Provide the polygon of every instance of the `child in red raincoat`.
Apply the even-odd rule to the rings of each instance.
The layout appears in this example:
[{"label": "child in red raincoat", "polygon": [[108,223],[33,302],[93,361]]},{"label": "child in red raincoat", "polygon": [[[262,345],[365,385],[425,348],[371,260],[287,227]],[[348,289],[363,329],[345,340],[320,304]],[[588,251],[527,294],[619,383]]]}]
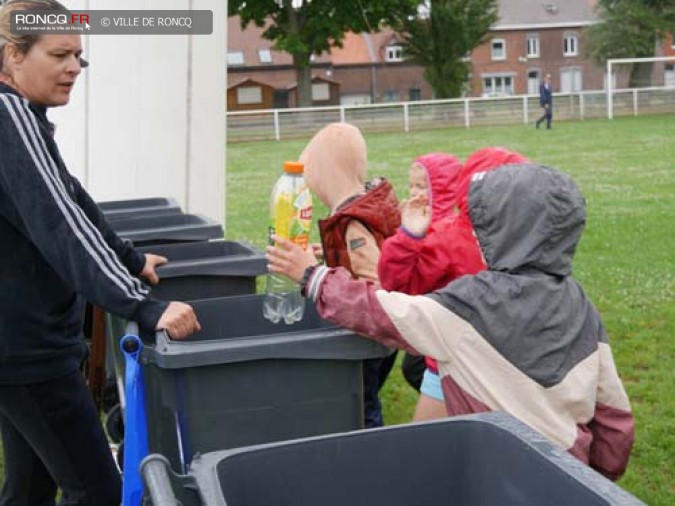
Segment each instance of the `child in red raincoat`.
[{"label": "child in red raincoat", "polygon": [[[382,289],[415,295],[427,293],[442,288],[451,281],[466,274],[474,274],[485,269],[485,263],[470,225],[466,203],[469,184],[475,174],[488,171],[502,165],[526,162],[525,158],[520,154],[497,147],[480,149],[469,157],[460,173],[458,161],[450,170],[443,171],[439,154],[424,156],[417,160],[426,172],[428,184],[426,193],[413,188],[412,182],[422,179],[411,170],[411,198],[402,205],[402,225],[396,235],[384,242],[378,267]],[[433,359],[426,358],[426,368],[420,389],[420,397],[412,421],[430,420],[447,416],[437,365]]]}]

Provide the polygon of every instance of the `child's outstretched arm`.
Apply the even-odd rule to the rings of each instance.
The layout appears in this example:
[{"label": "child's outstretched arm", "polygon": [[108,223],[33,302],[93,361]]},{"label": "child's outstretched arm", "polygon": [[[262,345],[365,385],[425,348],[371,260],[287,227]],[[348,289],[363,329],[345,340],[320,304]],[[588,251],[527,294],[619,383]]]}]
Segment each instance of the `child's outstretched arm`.
[{"label": "child's outstretched arm", "polygon": [[421,296],[411,296],[400,293],[391,293],[378,289],[374,282],[366,280],[354,280],[346,269],[340,267],[332,269],[317,265],[313,254],[289,242],[276,238],[277,247],[267,247],[268,268],[272,272],[283,274],[301,284],[304,296],[314,300],[320,315],[334,323],[376,340],[387,346],[401,348],[416,354],[423,354],[441,360],[449,360],[451,342],[445,338],[443,330],[453,331],[437,324],[437,319],[441,313],[446,323],[455,323],[462,325],[463,320],[448,311],[432,299]]}]

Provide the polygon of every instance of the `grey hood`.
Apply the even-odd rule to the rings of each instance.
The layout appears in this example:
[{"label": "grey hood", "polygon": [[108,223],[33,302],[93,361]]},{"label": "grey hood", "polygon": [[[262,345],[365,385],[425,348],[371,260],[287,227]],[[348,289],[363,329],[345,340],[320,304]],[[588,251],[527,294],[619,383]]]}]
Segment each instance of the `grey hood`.
[{"label": "grey hood", "polygon": [[469,214],[489,269],[472,276],[463,276],[429,296],[470,323],[497,351],[516,367],[543,386],[548,387],[558,384],[568,372],[597,349],[598,343],[607,339],[599,316],[579,284],[570,277],[572,258],[584,227],[585,215],[584,199],[574,182],[567,176],[548,167],[535,164],[502,166],[489,172],[475,174],[469,190]]},{"label": "grey hood", "polygon": [[468,200],[470,218],[489,269],[504,272],[539,271],[554,275],[566,276],[571,274],[573,256],[585,224],[585,200],[578,188],[569,176],[545,166],[533,164],[507,165],[489,172],[475,174],[470,187]]}]

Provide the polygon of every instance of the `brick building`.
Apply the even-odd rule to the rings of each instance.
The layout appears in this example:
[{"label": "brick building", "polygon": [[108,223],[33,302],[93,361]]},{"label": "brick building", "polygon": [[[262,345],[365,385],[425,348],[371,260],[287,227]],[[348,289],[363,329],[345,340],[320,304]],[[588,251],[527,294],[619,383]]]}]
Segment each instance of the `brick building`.
[{"label": "brick building", "polygon": [[[471,73],[466,89],[466,96],[505,96],[538,93],[538,86],[544,75],[551,73],[554,92],[576,92],[586,90],[600,90],[605,88],[605,67],[596,65],[585,57],[584,46],[587,29],[599,21],[595,0],[499,0],[499,19],[489,32],[484,43],[470,53]],[[342,47],[312,59],[312,70],[314,105],[342,104],[348,105],[433,99],[432,89],[424,78],[424,68],[404,61],[400,40],[394,32],[386,28],[376,33],[346,34]],[[274,86],[273,108],[293,107],[295,103],[296,76],[290,54],[271,50],[271,43],[262,37],[263,30],[251,24],[242,31],[237,16],[228,19],[228,87],[247,78]],[[675,85],[675,65],[668,63],[655,66],[655,84]],[[613,86],[621,88],[628,86],[628,70],[627,66],[615,75]],[[671,34],[662,46],[665,55],[675,54],[675,42]],[[251,104],[230,103],[230,110],[252,108]],[[267,102],[259,104],[259,108],[269,107]]]}]

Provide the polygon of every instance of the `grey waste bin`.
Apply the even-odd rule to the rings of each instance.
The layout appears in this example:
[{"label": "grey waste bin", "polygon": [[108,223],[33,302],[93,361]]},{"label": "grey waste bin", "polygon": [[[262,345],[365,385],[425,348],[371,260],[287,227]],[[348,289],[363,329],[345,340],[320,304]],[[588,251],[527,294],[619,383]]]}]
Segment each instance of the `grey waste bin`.
[{"label": "grey waste bin", "polygon": [[172,198],[157,197],[153,198],[146,198],[97,202],[98,206],[109,221],[112,220],[136,217],[158,216],[182,214],[182,210],[179,204]]},{"label": "grey waste bin", "polygon": [[185,301],[256,293],[256,276],[267,274],[267,261],[262,251],[250,245],[235,241],[203,241],[197,242],[148,246],[137,249],[141,253],[153,253],[167,257],[170,263],[156,268],[161,281],[159,285],[152,287],[152,296],[165,300],[180,300]]},{"label": "grey waste bin", "polygon": [[111,228],[121,237],[131,240],[136,247],[170,243],[203,241],[222,238],[224,233],[221,225],[204,216],[191,214],[122,218],[110,221]]},{"label": "grey waste bin", "polygon": [[319,317],[312,304],[307,304],[304,320],[292,325],[270,323],[262,317],[262,294],[191,301],[204,330],[183,341],[170,341],[163,333],[141,336],[146,343],[141,356],[145,384],[150,452],[166,454],[175,470],[182,471],[195,454],[222,449],[356,429],[361,428],[363,418],[362,359],[386,356],[391,350],[376,343],[334,326]]},{"label": "grey waste bin", "polygon": [[[207,506],[345,506],[415,506],[422,505],[505,506],[576,505],[580,506],[613,505],[644,505],[640,501],[548,441],[535,431],[505,413],[486,413],[417,424],[404,425],[203,454],[194,459],[187,476],[179,477],[165,473],[170,479],[154,487],[146,478],[150,490],[160,488],[170,496],[172,492],[186,504],[203,504]],[[147,478],[152,467],[161,471],[163,456],[150,456],[142,463],[143,475]]]},{"label": "grey waste bin", "polygon": [[[141,253],[151,253],[167,256],[169,263],[156,269],[161,280],[160,284],[151,288],[153,297],[169,301],[174,300],[187,301],[236,295],[253,294],[256,290],[256,276],[267,273],[267,262],[262,251],[244,243],[233,241],[203,241],[149,246],[137,249]],[[110,373],[107,404],[111,407],[106,417],[106,427],[109,435],[115,442],[120,442],[123,436],[122,412],[115,405],[119,400],[124,407],[124,393],[122,383],[124,368],[124,360],[119,347],[119,339],[124,329],[124,322],[107,313],[106,318],[107,364]],[[113,395],[116,386],[117,395]]]}]

